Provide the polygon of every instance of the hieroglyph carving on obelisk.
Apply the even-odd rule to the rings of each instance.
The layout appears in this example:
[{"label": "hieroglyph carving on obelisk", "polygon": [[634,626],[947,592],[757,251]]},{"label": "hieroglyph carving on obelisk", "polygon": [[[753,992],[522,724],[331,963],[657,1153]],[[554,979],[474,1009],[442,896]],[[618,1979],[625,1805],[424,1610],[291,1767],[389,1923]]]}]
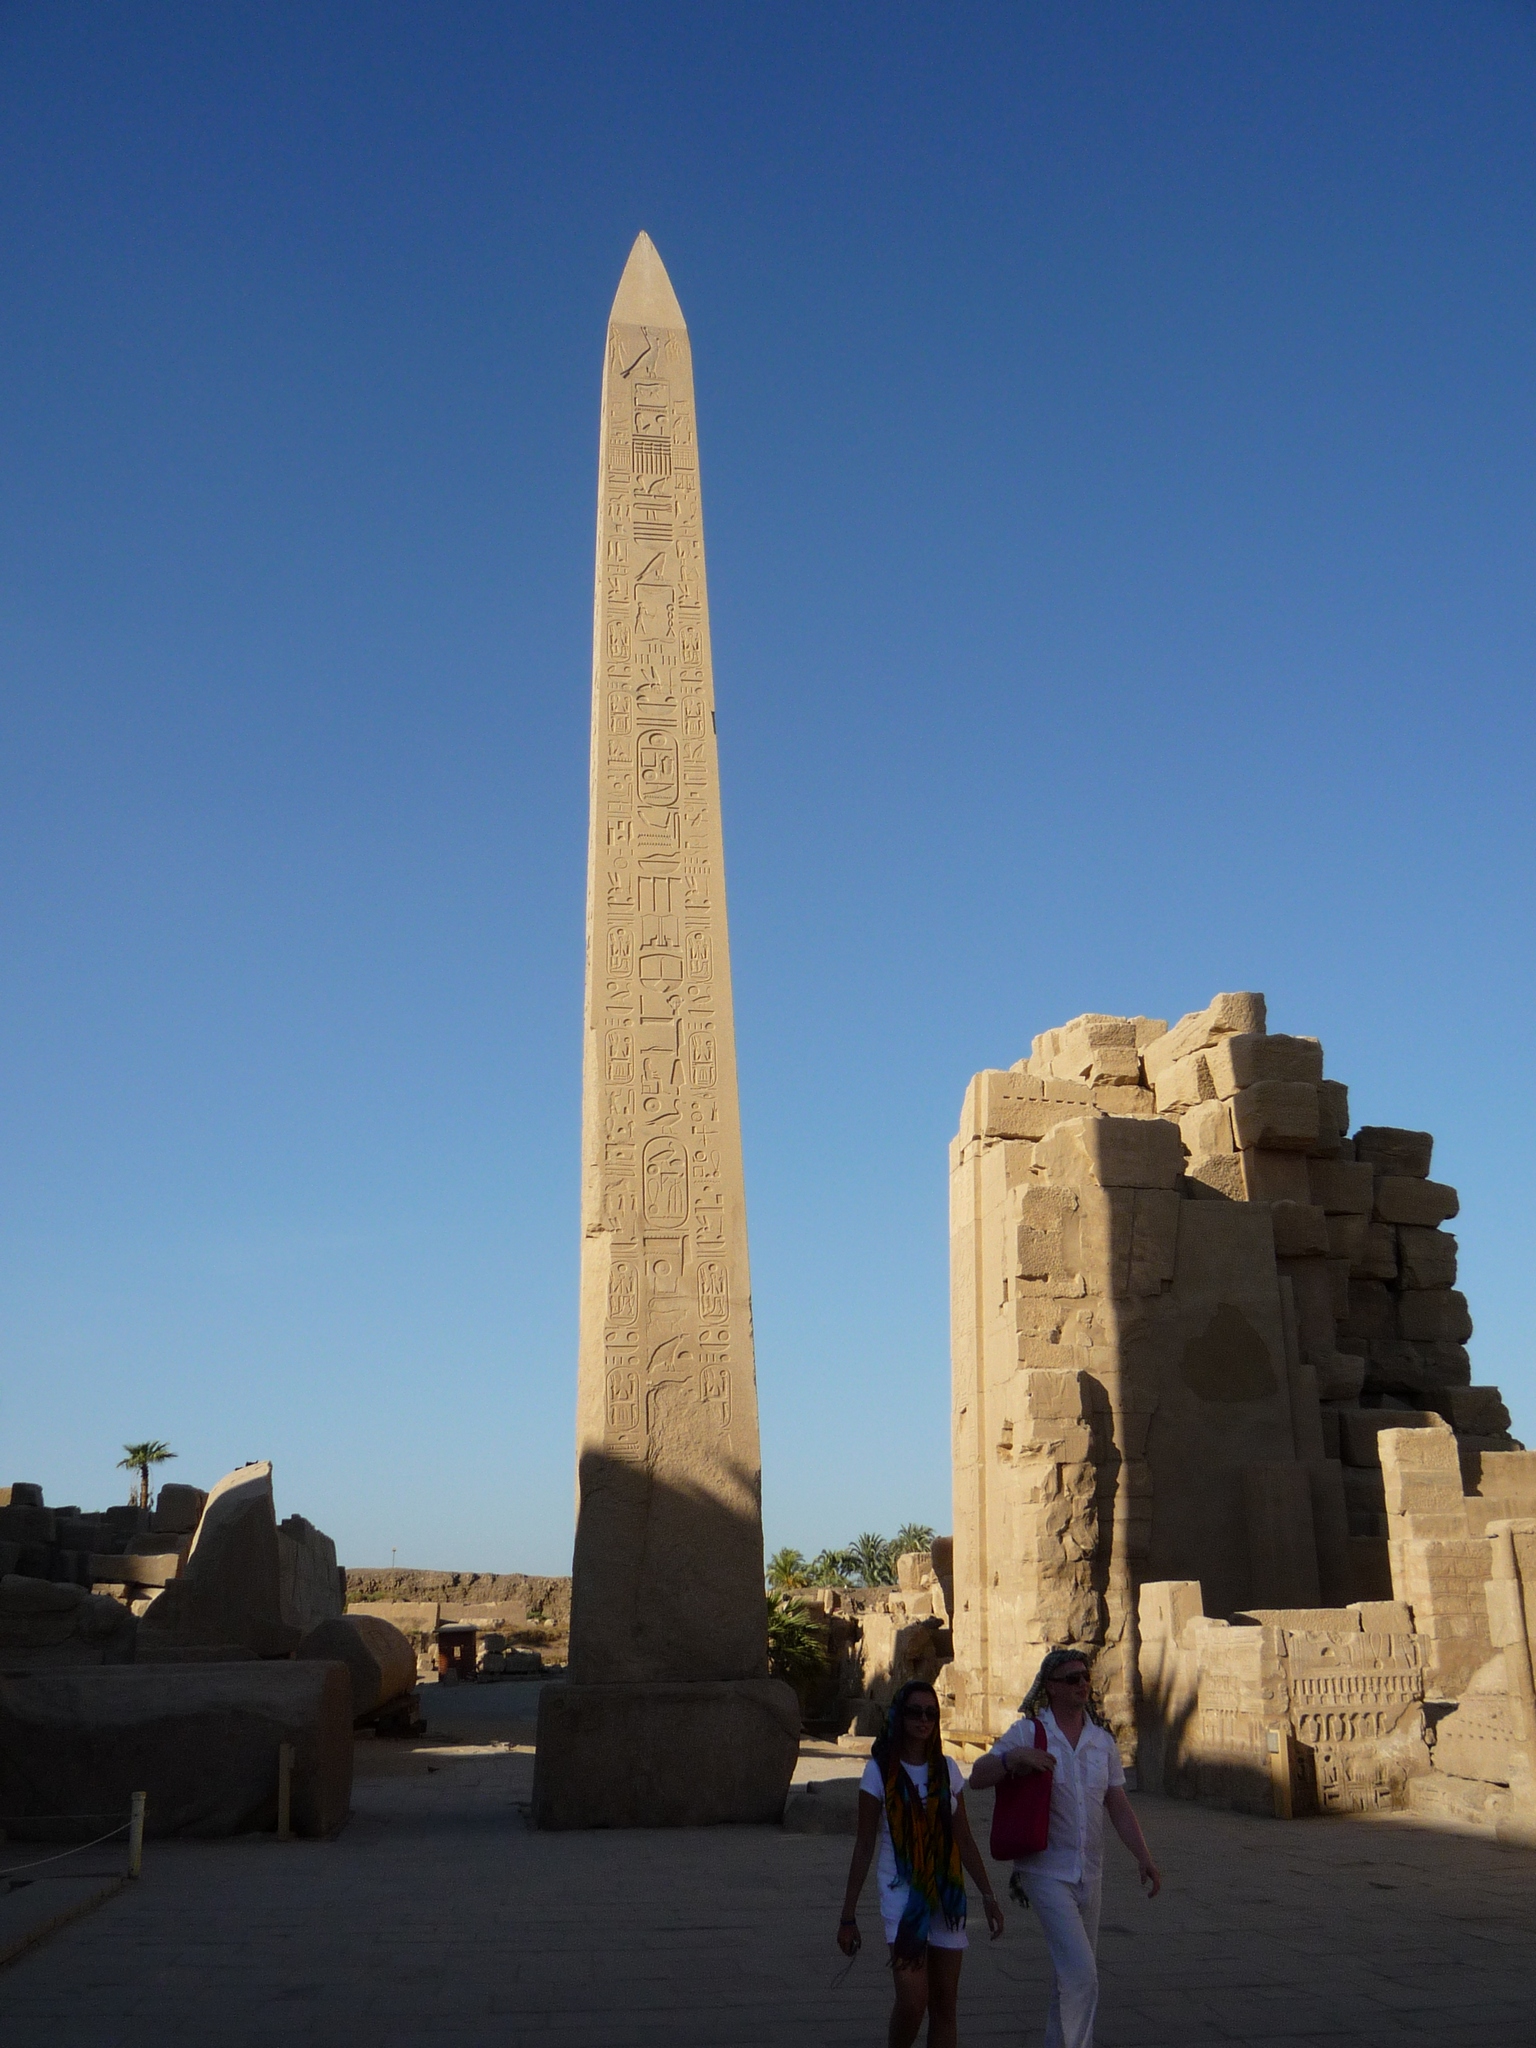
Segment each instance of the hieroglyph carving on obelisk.
[{"label": "hieroglyph carving on obelisk", "polygon": [[[578,1410],[578,1513],[567,1712],[584,1689],[767,1680],[756,1393],[691,352],[682,315],[657,251],[643,234],[633,248],[609,320],[603,386],[595,608],[584,1080],[581,1308]],[[556,1726],[540,1732],[543,1818],[561,1824],[550,1808]]]}]

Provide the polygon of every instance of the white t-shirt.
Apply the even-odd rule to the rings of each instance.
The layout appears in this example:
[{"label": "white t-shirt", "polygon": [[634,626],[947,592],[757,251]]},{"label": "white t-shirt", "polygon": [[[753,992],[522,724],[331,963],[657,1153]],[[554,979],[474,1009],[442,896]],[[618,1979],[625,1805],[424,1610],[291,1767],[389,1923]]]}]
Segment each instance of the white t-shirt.
[{"label": "white t-shirt", "polygon": [[[872,1757],[865,1766],[860,1782],[860,1790],[873,1796],[881,1802],[877,1879],[882,1914],[890,1919],[892,1905],[898,1920],[905,1905],[907,1887],[897,1874],[896,1861],[884,1804],[885,1788],[879,1765]],[[928,1788],[928,1766],[903,1763],[902,1767],[911,1781],[919,1797],[926,1799]],[[965,1777],[958,1762],[947,1757],[952,1805],[965,1790]]]},{"label": "white t-shirt", "polygon": [[[1107,1790],[1125,1785],[1125,1774],[1115,1742],[1106,1730],[1086,1718],[1075,1749],[1068,1741],[1048,1708],[1039,1719],[1046,1735],[1046,1748],[1054,1759],[1047,1848],[1015,1861],[1015,1869],[1027,1876],[1032,1873],[1074,1882],[1097,1883],[1102,1873],[1104,1801]],[[1019,1719],[994,1744],[987,1755],[1001,1758],[1015,1748],[1035,1748],[1035,1723],[1029,1719]]]}]

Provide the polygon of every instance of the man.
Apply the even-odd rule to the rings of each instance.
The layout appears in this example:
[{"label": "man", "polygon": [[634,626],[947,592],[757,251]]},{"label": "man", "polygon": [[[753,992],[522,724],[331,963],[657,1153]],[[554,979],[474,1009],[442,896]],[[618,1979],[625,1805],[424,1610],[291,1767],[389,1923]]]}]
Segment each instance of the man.
[{"label": "man", "polygon": [[[1046,1657],[1014,1723],[975,1766],[968,1782],[977,1791],[1000,1784],[1005,1778],[1042,1770],[1052,1773],[1047,1847],[1016,1862],[1012,1890],[1034,1908],[1046,1938],[1053,1970],[1053,1994],[1045,2038],[1046,2048],[1092,2048],[1098,1991],[1096,1949],[1100,1909],[1104,1815],[1134,1857],[1149,1898],[1157,1896],[1161,1880],[1125,1790],[1125,1775],[1114,1740],[1090,1712],[1090,1672],[1084,1652],[1058,1649]],[[1035,1747],[1036,1718],[1046,1737],[1045,1749]]]}]

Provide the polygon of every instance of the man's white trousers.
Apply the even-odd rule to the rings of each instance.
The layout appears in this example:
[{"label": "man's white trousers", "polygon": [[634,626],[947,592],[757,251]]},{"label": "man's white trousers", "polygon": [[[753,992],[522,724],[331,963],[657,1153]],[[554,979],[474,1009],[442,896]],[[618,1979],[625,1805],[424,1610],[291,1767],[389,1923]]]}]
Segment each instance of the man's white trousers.
[{"label": "man's white trousers", "polygon": [[1101,1879],[1079,1883],[1031,1873],[1024,1876],[1025,1890],[1047,1941],[1053,1972],[1053,1991],[1044,2048],[1092,2048],[1098,1993],[1096,1954],[1101,1902]]}]

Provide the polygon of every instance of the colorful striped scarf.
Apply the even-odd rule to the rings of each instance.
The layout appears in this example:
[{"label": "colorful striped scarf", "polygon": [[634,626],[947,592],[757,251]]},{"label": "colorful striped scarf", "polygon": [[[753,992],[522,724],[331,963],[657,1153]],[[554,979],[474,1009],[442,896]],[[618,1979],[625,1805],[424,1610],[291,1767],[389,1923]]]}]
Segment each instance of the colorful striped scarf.
[{"label": "colorful striped scarf", "polygon": [[949,1771],[936,1725],[931,1736],[927,1759],[927,1797],[920,1796],[901,1761],[900,1694],[888,1716],[884,1738],[873,1747],[884,1781],[885,1809],[898,1877],[909,1888],[894,1947],[896,1964],[905,1967],[925,1960],[930,1924],[937,1913],[951,1930],[964,1927],[967,1903],[959,1851],[953,1833]]}]

